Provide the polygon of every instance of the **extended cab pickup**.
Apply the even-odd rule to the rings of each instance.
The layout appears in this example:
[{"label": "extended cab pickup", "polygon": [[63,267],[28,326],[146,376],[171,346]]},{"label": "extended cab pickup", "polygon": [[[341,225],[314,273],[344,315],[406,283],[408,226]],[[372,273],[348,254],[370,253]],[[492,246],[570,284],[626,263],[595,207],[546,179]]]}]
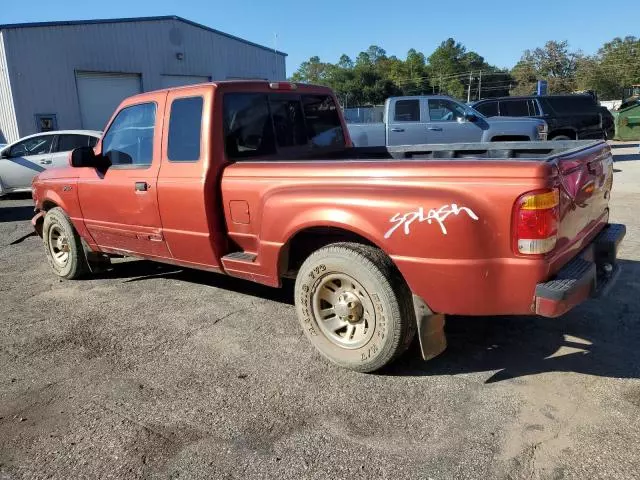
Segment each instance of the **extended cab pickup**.
[{"label": "extended cab pickup", "polygon": [[417,332],[425,359],[445,350],[444,314],[482,315],[531,314],[555,317],[611,286],[619,270],[615,255],[626,228],[608,223],[613,172],[611,150],[604,142],[519,142],[379,148],[353,148],[334,95],[324,87],[280,83],[228,81],[144,93],[125,100],[116,111],[95,148],[83,147],[71,152],[70,166],[40,173],[33,182],[36,213],[32,224],[43,238],[46,254],[56,275],[72,280],[102,266],[113,255],[133,256],[235,276],[277,288],[284,278],[295,278],[295,304],[300,324],[312,344],[333,363],[360,371],[375,371],[403,352]]},{"label": "extended cab pickup", "polygon": [[390,97],[385,103],[383,123],[347,124],[354,145],[358,147],[373,146],[388,146],[428,144],[511,141],[530,141],[545,140],[547,135],[547,125],[544,120],[527,118],[489,118],[470,107],[445,96],[416,96],[412,97]]}]

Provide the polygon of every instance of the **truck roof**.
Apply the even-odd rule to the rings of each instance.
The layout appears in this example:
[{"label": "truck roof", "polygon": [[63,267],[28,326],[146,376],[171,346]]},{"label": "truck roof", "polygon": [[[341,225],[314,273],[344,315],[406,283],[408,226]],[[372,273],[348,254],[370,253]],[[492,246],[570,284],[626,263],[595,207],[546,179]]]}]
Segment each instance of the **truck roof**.
[{"label": "truck roof", "polygon": [[[329,87],[319,85],[298,83],[283,81],[253,80],[221,80],[219,81],[205,82],[198,84],[193,84],[167,88],[144,92],[129,97],[134,98],[141,96],[146,96],[151,93],[185,90],[196,87],[209,86],[213,88],[222,87],[228,88],[237,85],[249,90],[253,87],[260,91],[269,89],[275,92],[279,90],[293,93],[297,92],[314,93],[333,93]],[[294,87],[278,88],[277,85],[288,86]]]}]

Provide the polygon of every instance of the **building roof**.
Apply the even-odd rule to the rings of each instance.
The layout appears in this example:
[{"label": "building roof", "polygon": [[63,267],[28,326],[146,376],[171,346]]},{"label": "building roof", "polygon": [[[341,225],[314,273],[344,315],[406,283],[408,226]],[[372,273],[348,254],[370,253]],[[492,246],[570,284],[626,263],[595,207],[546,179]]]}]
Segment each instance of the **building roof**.
[{"label": "building roof", "polygon": [[286,53],[241,38],[206,26],[174,15],[168,16],[157,16],[124,18],[103,19],[85,20],[61,21],[41,22],[6,24],[0,24],[0,30],[7,29],[29,28],[38,27],[61,26],[87,25],[98,24],[122,23],[155,21],[174,20],[179,21],[198,28],[221,35],[234,40],[284,56],[288,56]]}]

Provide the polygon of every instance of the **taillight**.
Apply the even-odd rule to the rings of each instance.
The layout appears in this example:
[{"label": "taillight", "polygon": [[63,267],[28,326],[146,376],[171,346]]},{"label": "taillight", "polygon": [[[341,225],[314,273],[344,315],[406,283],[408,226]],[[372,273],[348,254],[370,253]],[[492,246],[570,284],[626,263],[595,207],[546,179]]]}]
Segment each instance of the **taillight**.
[{"label": "taillight", "polygon": [[519,197],[514,206],[514,247],[517,253],[531,255],[548,253],[554,249],[557,239],[559,216],[559,193],[557,189],[547,189],[527,193]]}]

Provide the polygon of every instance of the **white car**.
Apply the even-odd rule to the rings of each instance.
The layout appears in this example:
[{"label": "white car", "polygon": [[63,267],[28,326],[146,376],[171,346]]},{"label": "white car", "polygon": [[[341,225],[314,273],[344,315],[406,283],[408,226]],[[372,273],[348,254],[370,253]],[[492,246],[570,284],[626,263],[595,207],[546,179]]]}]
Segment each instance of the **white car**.
[{"label": "white car", "polygon": [[36,134],[25,137],[0,149],[0,196],[8,193],[30,191],[33,177],[46,169],[56,167],[68,165],[68,152],[80,146],[94,146],[103,132],[86,130],[63,130]]}]

